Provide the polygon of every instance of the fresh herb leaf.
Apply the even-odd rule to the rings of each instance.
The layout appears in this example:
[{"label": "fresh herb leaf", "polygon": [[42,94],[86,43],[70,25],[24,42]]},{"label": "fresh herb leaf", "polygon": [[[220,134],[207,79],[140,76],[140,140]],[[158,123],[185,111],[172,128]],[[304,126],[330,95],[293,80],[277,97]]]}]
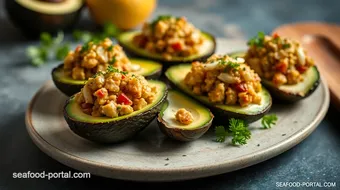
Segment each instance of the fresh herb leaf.
[{"label": "fresh herb leaf", "polygon": [[239,63],[231,62],[233,61],[228,61],[228,66],[234,69],[236,69],[241,65]]},{"label": "fresh herb leaf", "polygon": [[92,34],[93,35],[91,32],[85,31],[76,30],[74,31],[73,32],[73,38],[77,41],[82,41],[84,43],[91,41],[92,37],[93,38]]},{"label": "fresh herb leaf", "polygon": [[115,56],[113,57],[112,58],[109,62],[110,65],[111,63],[111,65],[115,63],[117,61]]},{"label": "fresh herb leaf", "polygon": [[60,30],[57,34],[57,35],[53,40],[53,44],[55,45],[59,45],[63,42],[64,38],[64,33],[61,31]]},{"label": "fresh herb leaf", "polygon": [[266,115],[263,117],[261,122],[264,129],[272,128],[271,127],[271,125],[276,125],[276,123],[278,119],[276,114],[269,114],[271,115]]},{"label": "fresh herb leaf", "polygon": [[111,65],[110,64],[107,68],[107,72],[111,73],[114,72],[119,72],[119,70]]},{"label": "fresh herb leaf", "polygon": [[215,129],[216,141],[219,142],[224,142],[226,138],[226,137],[228,134],[227,130],[225,130],[224,126],[216,126]]},{"label": "fresh herb leaf", "polygon": [[80,53],[84,53],[88,51],[90,47],[89,41],[88,43],[83,44],[82,49],[81,47]]},{"label": "fresh herb leaf", "polygon": [[29,58],[30,58],[32,65],[37,66],[39,66],[43,64],[47,61],[48,55],[46,48],[42,46],[42,47],[31,46],[27,48],[26,53]]},{"label": "fresh herb leaf", "polygon": [[247,140],[250,139],[251,135],[251,133],[247,127],[248,127],[247,123],[243,120],[231,118],[229,121],[229,129],[231,132],[231,136],[233,137],[232,142],[233,145],[242,145],[247,144]]},{"label": "fresh herb leaf", "polygon": [[128,71],[120,71],[120,73],[124,75],[128,74]]},{"label": "fresh herb leaf", "polygon": [[45,46],[49,47],[50,46],[53,44],[53,40],[51,34],[44,32],[40,34],[40,40],[42,45]]},{"label": "fresh herb leaf", "polygon": [[251,46],[262,47],[264,46],[264,42],[265,34],[264,32],[258,32],[257,36],[255,36],[248,41],[247,44],[247,45]]},{"label": "fresh herb leaf", "polygon": [[285,49],[290,48],[292,46],[290,44],[286,43],[284,44],[282,44],[282,48]]},{"label": "fresh herb leaf", "polygon": [[100,75],[104,75],[105,74],[101,71],[98,71],[98,72],[91,77],[91,78],[95,78]]},{"label": "fresh herb leaf", "polygon": [[112,45],[108,47],[107,50],[108,51],[112,51],[113,49],[113,45]]},{"label": "fresh herb leaf", "polygon": [[45,64],[47,61],[51,52],[54,52],[54,58],[61,59],[63,59],[67,54],[69,50],[69,46],[68,44],[64,44],[62,43],[64,39],[64,33],[60,31],[61,32],[58,32],[56,37],[53,38],[51,34],[44,32],[40,34],[40,44],[36,46],[31,46],[26,49],[26,53],[31,62],[32,65],[39,66]]},{"label": "fresh herb leaf", "polygon": [[59,60],[63,60],[67,55],[70,50],[70,46],[67,42],[66,44],[62,45],[58,47],[57,46],[56,53],[56,58]]},{"label": "fresh herb leaf", "polygon": [[106,37],[115,37],[121,32],[116,26],[111,23],[105,23],[103,28],[103,32],[105,36],[103,39]]}]

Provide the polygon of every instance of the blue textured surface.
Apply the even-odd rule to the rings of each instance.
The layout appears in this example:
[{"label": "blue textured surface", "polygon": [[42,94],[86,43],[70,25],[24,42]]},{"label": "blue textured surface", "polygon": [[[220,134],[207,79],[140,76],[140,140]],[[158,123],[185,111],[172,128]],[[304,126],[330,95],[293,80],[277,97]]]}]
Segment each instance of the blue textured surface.
[{"label": "blue textured surface", "polygon": [[[54,62],[39,68],[32,67],[24,55],[26,46],[35,42],[25,40],[21,35],[10,23],[7,19],[2,5],[0,5],[0,90],[0,114],[1,118],[0,127],[0,189],[72,189],[76,188],[91,189],[105,186],[115,190],[119,187],[139,189],[145,188],[150,189],[174,189],[178,188],[195,189],[276,189],[276,182],[294,181],[301,182],[322,182],[326,181],[337,182],[337,189],[340,189],[340,143],[339,112],[331,108],[326,117],[314,133],[301,143],[292,149],[272,159],[254,166],[234,172],[202,179],[171,183],[138,183],[115,180],[92,176],[89,180],[63,179],[54,180],[40,179],[34,179],[24,180],[12,179],[12,172],[41,171],[52,172],[75,171],[50,158],[42,152],[33,144],[26,131],[24,121],[24,113],[28,102],[43,82],[50,79],[50,71],[58,62]],[[339,13],[340,1],[336,0],[319,1],[313,0],[283,0],[271,1],[259,0],[255,1],[247,0],[237,0],[232,1],[226,0],[165,0],[159,2],[159,7],[153,16],[160,14],[184,15],[198,27],[210,32],[219,37],[242,37],[247,38],[259,31],[269,32],[279,25],[289,22],[312,20],[340,23],[340,17]],[[87,15],[85,14],[79,26],[83,28],[90,28],[94,25],[87,19]]]}]

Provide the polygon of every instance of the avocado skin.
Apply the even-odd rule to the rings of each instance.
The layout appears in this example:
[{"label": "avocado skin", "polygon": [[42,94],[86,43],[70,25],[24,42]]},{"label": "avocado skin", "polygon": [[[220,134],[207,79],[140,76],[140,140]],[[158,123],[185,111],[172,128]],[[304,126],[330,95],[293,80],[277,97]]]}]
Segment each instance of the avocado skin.
[{"label": "avocado skin", "polygon": [[69,96],[69,97],[75,94],[76,93],[81,91],[81,88],[85,85],[75,84],[70,84],[64,83],[58,80],[58,79],[53,73],[57,71],[59,69],[63,68],[63,64],[60,64],[52,70],[51,75],[52,75],[52,79],[56,87],[63,93],[67,96]]},{"label": "avocado skin", "polygon": [[[285,92],[287,91],[278,90],[280,89],[276,88],[268,83],[264,82],[262,82],[263,86],[264,86],[268,89],[275,100],[277,100],[282,103],[294,103],[308,97],[316,90],[320,83],[320,75],[318,69],[317,71],[318,75],[318,79],[304,96],[298,95],[300,94]],[[317,69],[316,66],[315,69]]]},{"label": "avocado skin", "polygon": [[[163,63],[163,69],[167,69],[169,66],[184,63],[191,63],[195,61],[204,61],[208,58],[215,53],[216,49],[216,40],[214,36],[210,35],[212,39],[214,46],[214,48],[207,54],[194,59],[188,60],[182,61],[184,60],[178,60],[174,61],[162,59],[149,57],[141,55],[131,49],[123,43],[121,43],[118,39],[118,43],[122,46],[124,50],[129,56],[134,57],[143,58],[159,62]],[[208,34],[207,32],[206,34]]]},{"label": "avocado skin", "polygon": [[14,24],[18,28],[22,31],[22,34],[26,37],[31,39],[35,39],[39,37],[41,32],[46,32],[54,34],[58,31],[62,30],[67,31],[71,30],[79,19],[80,14],[84,6],[84,5],[80,7],[77,11],[70,13],[66,14],[54,15],[50,15],[42,13],[37,12],[26,8],[21,5],[14,0],[5,0],[5,8],[10,19]]},{"label": "avocado skin", "polygon": [[[316,90],[320,83],[320,74],[316,66],[313,67],[317,70],[316,71],[318,76],[317,77],[318,79],[304,96],[302,96],[296,93],[290,93],[279,89],[272,85],[270,81],[264,81],[262,78],[262,85],[266,87],[269,91],[274,99],[281,103],[294,103],[308,97]],[[234,52],[229,55],[232,57],[237,57],[235,56],[242,57],[245,55],[245,52],[241,51],[237,51],[239,52]]]},{"label": "avocado skin", "polygon": [[175,140],[182,141],[186,142],[195,140],[199,138],[205,134],[209,129],[212,124],[213,118],[212,112],[211,114],[212,118],[209,123],[199,128],[192,130],[187,130],[179,128],[168,128],[164,121],[160,115],[158,115],[157,120],[158,125],[162,133],[170,138]]},{"label": "avocado skin", "polygon": [[248,123],[251,123],[256,121],[262,118],[265,114],[269,112],[272,105],[272,100],[270,97],[270,102],[267,107],[260,112],[259,112],[255,115],[248,115],[232,112],[221,109],[214,106],[210,104],[200,101],[200,99],[196,97],[191,95],[192,94],[187,93],[176,86],[171,80],[167,79],[169,85],[174,89],[176,89],[182,92],[183,92],[189,96],[192,97],[201,103],[209,108],[215,117],[214,120],[214,124],[220,124],[222,125],[227,123],[230,118],[241,119]]},{"label": "avocado skin", "polygon": [[116,121],[112,122],[94,123],[88,123],[75,120],[70,118],[66,110],[66,107],[69,102],[69,100],[66,101],[63,111],[64,117],[70,128],[73,132],[82,137],[91,141],[99,143],[117,143],[125,141],[132,138],[148,126],[158,114],[161,108],[163,101],[166,100],[167,94],[167,90],[166,88],[164,94],[160,101],[156,104],[150,109],[144,112],[126,119]]},{"label": "avocado skin", "polygon": [[[61,92],[67,96],[71,96],[78,92],[80,92],[82,87],[86,84],[85,83],[81,85],[79,84],[70,84],[64,83],[58,80],[53,73],[57,71],[59,69],[63,68],[63,63],[53,69],[51,73],[52,77],[52,79],[55,85]],[[162,73],[162,70],[158,70],[160,71],[155,72],[148,76],[146,76],[144,77],[148,80],[154,80],[159,79]]]}]

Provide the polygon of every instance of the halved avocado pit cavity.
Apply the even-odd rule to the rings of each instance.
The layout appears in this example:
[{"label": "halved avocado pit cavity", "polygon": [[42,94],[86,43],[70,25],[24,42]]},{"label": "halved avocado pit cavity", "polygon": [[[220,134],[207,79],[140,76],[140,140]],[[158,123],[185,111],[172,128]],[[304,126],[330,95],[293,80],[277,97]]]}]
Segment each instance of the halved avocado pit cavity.
[{"label": "halved avocado pit cavity", "polygon": [[[191,141],[199,138],[207,132],[211,125],[214,117],[208,108],[204,107],[196,101],[183,94],[179,92],[174,90],[170,90],[168,94],[167,100],[162,107],[157,119],[158,124],[161,131],[167,136],[173,139],[181,141]],[[187,125],[183,124],[176,120],[175,115],[179,108],[184,108],[189,111],[190,111],[193,117],[193,122]]]},{"label": "halved avocado pit cavity", "polygon": [[[188,101],[182,101],[183,97],[178,93],[170,91],[167,98],[168,102],[168,106],[164,111],[162,117],[166,125],[170,128],[176,128],[178,127],[188,129],[196,128],[198,126],[207,119],[203,117],[209,115],[198,111],[199,106],[194,102]],[[184,108],[188,111],[190,112],[193,117],[193,122],[187,125],[177,121],[175,116],[177,112],[180,108]]]}]

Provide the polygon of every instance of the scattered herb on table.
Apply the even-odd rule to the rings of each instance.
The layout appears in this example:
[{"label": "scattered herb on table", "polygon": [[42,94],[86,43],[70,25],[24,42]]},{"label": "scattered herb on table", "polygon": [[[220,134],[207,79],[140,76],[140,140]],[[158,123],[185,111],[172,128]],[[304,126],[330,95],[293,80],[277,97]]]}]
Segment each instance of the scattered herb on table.
[{"label": "scattered herb on table", "polygon": [[226,138],[228,135],[232,136],[232,144],[235,145],[242,145],[246,144],[248,139],[250,139],[251,135],[251,133],[248,128],[248,126],[246,122],[240,119],[236,119],[232,118],[229,121],[229,128],[227,129],[226,130],[224,126],[218,126],[215,128],[216,140],[218,142],[224,142]]},{"label": "scattered herb on table", "polygon": [[[251,137],[251,133],[249,129],[248,130],[248,125],[244,120],[232,118],[229,121],[229,125],[227,129],[223,126],[216,126],[215,129],[215,134],[216,138],[215,141],[220,142],[225,142],[227,136],[231,136],[232,138],[232,142],[230,142],[234,145],[242,145],[247,144],[247,139],[248,141]],[[269,114],[271,115],[266,115],[263,117],[261,122],[263,126],[263,128],[268,129],[272,127],[272,125],[275,125],[278,119],[276,115],[277,114]]]},{"label": "scattered herb on table", "polygon": [[276,125],[276,123],[278,119],[276,114],[269,114],[271,115],[267,115],[263,116],[262,120],[261,122],[264,129],[267,129],[272,127],[272,125]]},{"label": "scattered herb on table", "polygon": [[40,36],[40,44],[36,46],[29,46],[26,50],[26,54],[30,60],[32,65],[38,66],[42,65],[46,63],[48,59],[50,54],[54,53],[54,57],[59,60],[62,60],[67,54],[70,49],[70,47],[68,43],[63,43],[64,36],[64,32],[58,32],[57,36],[54,39],[49,33],[43,32]]}]

